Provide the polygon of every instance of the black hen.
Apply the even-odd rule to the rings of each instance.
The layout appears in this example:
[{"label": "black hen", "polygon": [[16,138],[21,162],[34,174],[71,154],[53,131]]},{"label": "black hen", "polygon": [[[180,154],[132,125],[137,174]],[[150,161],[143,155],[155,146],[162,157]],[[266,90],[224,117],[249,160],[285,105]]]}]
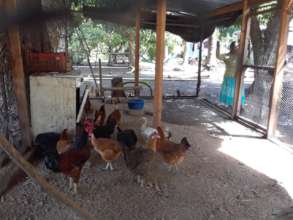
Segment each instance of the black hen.
[{"label": "black hen", "polygon": [[110,120],[106,125],[100,126],[96,126],[93,131],[93,133],[96,139],[97,138],[111,138],[111,136],[114,132],[116,125],[117,124],[115,120]]},{"label": "black hen", "polygon": [[58,141],[60,137],[60,135],[59,133],[49,132],[47,133],[43,133],[38,135],[35,140],[35,144],[37,145],[37,154],[42,158],[49,154],[57,154],[57,151],[56,146]]},{"label": "black hen", "polygon": [[57,152],[56,146],[58,141],[60,137],[60,133],[49,132],[48,133],[44,133],[40,134],[36,137],[35,142],[38,147],[37,150],[37,154],[40,158],[44,158],[44,161],[46,168],[51,170],[55,172],[59,172],[58,164],[59,156]]},{"label": "black hen", "polygon": [[124,145],[130,150],[131,150],[135,149],[135,145],[137,144],[138,139],[136,134],[134,130],[130,129],[124,130],[122,131],[118,126],[117,129],[118,131],[117,136],[117,140]]}]

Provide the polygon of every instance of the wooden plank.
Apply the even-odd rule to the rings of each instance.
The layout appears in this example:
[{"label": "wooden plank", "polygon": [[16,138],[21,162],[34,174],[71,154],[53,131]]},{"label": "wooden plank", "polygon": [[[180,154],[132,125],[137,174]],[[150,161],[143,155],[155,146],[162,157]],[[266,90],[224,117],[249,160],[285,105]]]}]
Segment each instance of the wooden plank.
[{"label": "wooden plank", "polygon": [[166,7],[167,5],[166,0],[157,0],[157,23],[156,32],[157,36],[156,47],[156,56],[155,77],[155,90],[153,106],[154,108],[154,113],[153,126],[156,127],[161,125],[161,118],[163,102],[163,65],[164,59],[165,41],[166,19]]},{"label": "wooden plank", "polygon": [[279,35],[279,39],[276,60],[276,67],[275,69],[272,90],[272,94],[270,102],[270,107],[268,123],[268,128],[267,137],[269,138],[274,137],[275,132],[276,130],[278,119],[278,105],[280,98],[280,93],[282,88],[283,74],[284,69],[286,60],[287,48],[287,44],[289,25],[289,10],[288,12],[290,0],[283,0],[281,10],[281,15]]},{"label": "wooden plank", "polygon": [[[239,2],[232,4],[226,5],[228,6],[221,7],[211,12],[209,15],[211,17],[221,16],[227,14],[243,10],[243,5],[242,1],[239,1]],[[250,0],[247,2],[249,6],[252,6],[257,4],[261,4],[263,3],[273,1],[271,0]]]},{"label": "wooden plank", "polygon": [[243,78],[243,73],[244,69],[243,66],[243,62],[245,55],[246,47],[248,44],[248,35],[250,26],[249,23],[249,9],[248,0],[244,0],[243,3],[243,9],[241,33],[240,37],[239,54],[239,59],[237,71],[235,76],[236,78],[236,82],[235,89],[233,106],[232,113],[232,118],[236,119],[234,118],[239,114],[241,105],[241,89]]},{"label": "wooden plank", "polygon": [[[140,12],[137,12],[136,23],[136,37],[135,54],[135,86],[138,87],[139,83],[139,70],[140,64],[139,66],[140,52],[140,35],[141,23],[141,19]],[[139,90],[138,90],[136,91],[135,92],[136,96],[139,96]]]},{"label": "wooden plank", "polygon": [[26,161],[20,153],[16,150],[14,146],[9,143],[1,134],[0,137],[0,148],[6,152],[11,159],[13,161],[29,176],[33,179],[50,195],[56,199],[62,202],[74,211],[80,216],[86,219],[96,219],[93,217],[84,209],[77,203],[72,200],[64,193],[58,191],[55,186],[54,186],[50,183],[47,182],[45,178],[41,176],[38,172],[30,163]]},{"label": "wooden plank", "polygon": [[[32,138],[30,125],[27,94],[26,87],[26,83],[22,57],[21,48],[21,44],[19,30],[20,29],[16,26],[9,28],[8,32],[9,44],[9,48],[11,56],[11,70],[13,83],[14,87],[14,91],[16,96],[18,112],[20,124],[22,131],[22,139],[24,147],[30,147],[32,143]],[[15,14],[16,12],[16,0],[6,0],[5,5],[8,13]]]}]

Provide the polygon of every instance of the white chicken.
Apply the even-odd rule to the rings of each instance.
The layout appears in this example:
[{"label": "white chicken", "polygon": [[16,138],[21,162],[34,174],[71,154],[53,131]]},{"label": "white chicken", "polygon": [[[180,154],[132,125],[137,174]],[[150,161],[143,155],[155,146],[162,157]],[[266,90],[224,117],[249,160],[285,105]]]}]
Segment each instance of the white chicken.
[{"label": "white chicken", "polygon": [[[143,123],[140,129],[141,131],[141,135],[144,141],[145,142],[146,142],[154,136],[159,134],[158,133],[157,129],[150,127],[147,126],[148,120],[147,122],[147,118],[143,117],[142,116]],[[164,132],[166,138],[169,139],[173,136],[172,135],[169,128],[167,127],[165,127]]]}]

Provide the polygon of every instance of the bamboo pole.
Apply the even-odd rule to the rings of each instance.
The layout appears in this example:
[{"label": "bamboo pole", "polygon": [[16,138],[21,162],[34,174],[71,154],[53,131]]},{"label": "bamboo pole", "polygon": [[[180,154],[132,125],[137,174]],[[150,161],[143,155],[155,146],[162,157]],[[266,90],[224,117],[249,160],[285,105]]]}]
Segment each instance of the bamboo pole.
[{"label": "bamboo pole", "polygon": [[243,79],[243,69],[244,71],[243,62],[245,55],[246,47],[248,44],[248,34],[250,26],[249,23],[250,19],[249,18],[249,12],[250,8],[249,7],[248,0],[243,0],[243,4],[242,23],[242,27],[240,38],[240,42],[239,49],[240,53],[239,54],[239,58],[238,68],[236,74],[236,82],[235,89],[233,106],[232,113],[232,118],[235,120],[240,111],[241,103],[241,90]]},{"label": "bamboo pole", "polygon": [[[30,125],[29,112],[29,108],[27,96],[26,86],[26,82],[23,64],[21,49],[21,44],[19,30],[18,26],[14,26],[9,28],[8,32],[9,44],[9,48],[11,56],[11,71],[13,84],[17,102],[17,106],[20,124],[22,131],[22,139],[24,147],[30,147],[32,143],[32,137]],[[16,0],[3,0],[5,4],[8,14],[16,14]]]},{"label": "bamboo pole", "polygon": [[153,123],[154,127],[160,126],[161,124],[162,105],[163,105],[162,101],[163,93],[163,66],[164,58],[165,40],[166,18],[166,0],[157,0],[157,23],[156,32],[157,36],[156,49],[156,57],[155,78],[155,85],[154,104],[153,102],[154,108],[154,116]]},{"label": "bamboo pole", "polygon": [[86,219],[95,219],[84,209],[77,203],[76,203],[70,199],[67,195],[63,193],[58,191],[55,186],[47,182],[45,178],[41,176],[33,166],[23,158],[23,156],[16,150],[14,146],[9,143],[1,134],[0,136],[0,148],[5,151],[8,155],[16,164],[18,166],[29,176],[33,179],[44,188],[47,192],[49,194],[56,199],[59,200],[69,207],[73,209],[77,214]]},{"label": "bamboo pole", "polygon": [[276,63],[273,82],[272,90],[272,94],[270,102],[270,107],[268,123],[268,128],[267,137],[269,138],[274,137],[277,125],[278,117],[278,105],[280,98],[280,93],[282,88],[283,74],[285,65],[287,50],[287,44],[289,24],[289,7],[290,1],[288,0],[283,0],[282,2],[281,11],[281,15],[279,35],[279,39],[276,59]]},{"label": "bamboo pole", "polygon": [[[136,36],[135,53],[135,87],[138,87],[139,83],[139,75],[140,53],[140,36],[141,22],[141,18],[139,10],[137,13],[136,22]],[[136,90],[135,92],[136,96],[139,96],[139,90]]]}]

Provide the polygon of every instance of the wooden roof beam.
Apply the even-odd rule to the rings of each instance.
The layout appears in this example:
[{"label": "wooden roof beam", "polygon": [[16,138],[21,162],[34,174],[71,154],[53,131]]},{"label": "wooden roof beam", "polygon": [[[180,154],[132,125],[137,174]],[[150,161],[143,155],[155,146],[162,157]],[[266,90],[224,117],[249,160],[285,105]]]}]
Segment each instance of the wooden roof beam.
[{"label": "wooden roof beam", "polygon": [[[241,0],[240,2],[232,4],[222,7],[218,8],[209,14],[210,17],[222,16],[223,15],[240,11],[242,11],[243,7],[243,4]],[[260,4],[272,1],[273,0],[249,0],[248,3],[249,6],[256,5],[256,4]]]}]

